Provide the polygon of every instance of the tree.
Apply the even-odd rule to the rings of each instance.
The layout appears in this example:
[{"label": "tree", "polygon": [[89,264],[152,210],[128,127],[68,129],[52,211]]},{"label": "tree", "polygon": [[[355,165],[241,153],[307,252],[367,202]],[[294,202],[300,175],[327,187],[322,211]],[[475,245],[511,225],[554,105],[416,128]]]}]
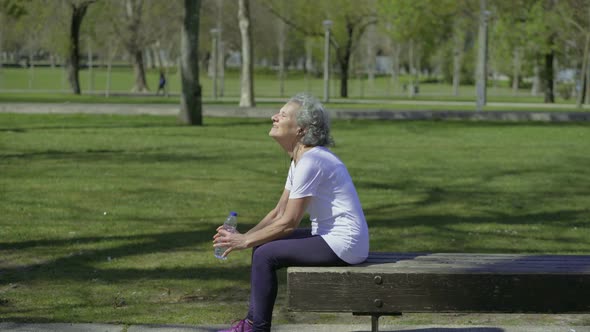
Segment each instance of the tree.
[{"label": "tree", "polygon": [[69,43],[67,60],[66,64],[69,83],[74,94],[81,94],[79,79],[80,51],[79,41],[80,39],[80,30],[83,19],[86,14],[88,7],[96,0],[85,0],[83,1],[70,1],[69,5],[71,9]]},{"label": "tree", "polygon": [[391,23],[393,28],[390,31],[392,38],[397,41],[406,45],[408,64],[411,77],[409,92],[411,98],[414,92],[414,86],[418,84],[422,64],[429,54],[434,54],[437,47],[451,35],[452,25],[448,23],[453,21],[452,17],[455,6],[454,0],[426,0],[416,1],[394,0],[382,0],[379,2],[380,14],[384,21]]},{"label": "tree", "polygon": [[[348,83],[351,64],[351,58],[356,49],[360,46],[360,41],[369,25],[377,24],[377,20],[369,0],[342,0],[337,2],[326,0],[303,0],[291,3],[293,7],[287,15],[280,12],[275,1],[267,0],[266,4],[271,12],[300,33],[307,37],[324,37],[324,32],[321,22],[327,19],[333,21],[330,43],[334,49],[334,53],[340,74],[340,96],[344,98],[348,97]],[[313,8],[312,12],[308,8]]]},{"label": "tree", "polygon": [[[527,39],[526,30],[527,22],[530,18],[528,14],[533,4],[531,0],[515,0],[515,3],[508,4],[502,3],[496,3],[496,9],[499,15],[496,15],[495,28],[491,37],[495,52],[495,58],[499,60],[500,67],[511,73],[512,87],[512,94],[516,97],[522,77],[523,62],[526,56],[525,51],[531,48]],[[500,61],[505,58],[508,61]]]},{"label": "tree", "polygon": [[[174,40],[177,38],[169,38],[174,32],[169,29],[170,23],[180,21],[180,17],[176,17],[177,7],[178,3],[173,1],[131,0],[110,0],[108,3],[110,7],[112,24],[117,36],[130,57],[132,65],[134,69],[135,80],[132,90],[138,92],[144,92],[149,91],[146,76],[144,53],[148,50],[160,39],[167,43],[166,39]],[[170,26],[177,27],[175,24]]]},{"label": "tree", "polygon": [[455,1],[450,4],[455,5],[452,16],[454,16],[452,30],[452,42],[453,64],[452,66],[453,70],[452,80],[453,90],[453,96],[459,96],[459,86],[461,82],[461,75],[465,53],[470,38],[469,31],[474,30],[475,20],[474,9],[470,6],[474,2],[464,1]]},{"label": "tree", "polygon": [[590,2],[583,0],[569,0],[559,8],[560,16],[564,18],[568,25],[573,28],[573,44],[578,45],[583,49],[582,56],[582,65],[580,73],[579,93],[576,106],[581,109],[583,103],[590,104],[590,86],[589,82],[590,74]]},{"label": "tree", "polygon": [[480,0],[480,16],[478,38],[478,55],[477,60],[476,83],[476,99],[477,111],[481,111],[486,103],[487,95],[487,79],[488,47],[488,19],[489,13],[486,0]]},{"label": "tree", "polygon": [[240,107],[254,107],[255,105],[253,87],[254,89],[253,70],[253,58],[252,37],[250,21],[249,0],[239,0],[238,18],[240,29],[242,45],[242,67],[241,82]]},{"label": "tree", "polygon": [[145,67],[143,53],[145,41],[141,39],[140,30],[143,23],[142,17],[143,7],[143,0],[125,0],[126,27],[126,32],[128,33],[121,35],[127,37],[124,42],[127,51],[131,57],[135,76],[135,83],[133,91],[141,92],[145,92],[149,90],[145,75]]},{"label": "tree", "polygon": [[[21,0],[0,0],[0,55],[3,51],[4,47],[4,42],[7,37],[4,31],[4,27],[9,26],[13,26],[14,20],[17,19],[26,14],[26,9]],[[3,64],[3,59],[4,58],[0,57],[0,75],[2,74],[1,71]],[[1,81],[1,75],[0,77],[0,83]]]},{"label": "tree", "polygon": [[530,51],[533,53],[532,60],[535,68],[542,68],[539,70],[544,96],[545,103],[553,103],[555,99],[554,90],[554,60],[557,53],[559,37],[562,22],[557,11],[557,0],[531,0],[532,4],[527,14],[527,23],[526,27],[527,33],[527,38],[532,44]]},{"label": "tree", "polygon": [[179,118],[182,123],[193,125],[202,125],[202,91],[199,79],[199,69],[198,48],[199,42],[200,0],[184,0],[184,15],[181,33],[181,80],[182,84],[181,107]]}]

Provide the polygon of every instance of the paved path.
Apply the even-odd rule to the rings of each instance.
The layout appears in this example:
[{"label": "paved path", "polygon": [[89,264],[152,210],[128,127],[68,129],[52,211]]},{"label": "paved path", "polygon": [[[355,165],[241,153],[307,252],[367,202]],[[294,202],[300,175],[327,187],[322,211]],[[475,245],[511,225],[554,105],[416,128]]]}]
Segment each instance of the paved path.
[{"label": "paved path", "polygon": [[[226,326],[198,326],[176,325],[131,325],[91,324],[69,324],[65,323],[43,324],[11,323],[0,323],[0,331],[11,332],[120,332],[213,332]],[[568,326],[549,326],[545,327],[537,326],[502,326],[498,327],[490,326],[444,326],[440,327],[434,326],[389,326],[385,325],[380,327],[380,331],[385,332],[403,331],[406,332],[590,332],[590,327]],[[310,325],[299,324],[295,325],[280,325],[272,328],[274,332],[301,332],[305,331],[316,332],[361,332],[370,331],[370,324],[364,325]]]},{"label": "paved path", "polygon": [[[571,122],[575,121],[590,122],[590,111],[529,111],[524,110],[506,111],[489,111],[477,112],[473,111],[407,110],[388,110],[328,109],[333,119],[362,119],[385,120],[456,120],[479,121],[530,121],[553,122]],[[159,115],[174,116],[178,114],[179,105],[169,104],[88,104],[66,103],[0,103],[0,113],[23,113],[32,114],[37,113],[60,114],[90,114]],[[277,112],[277,108],[265,106],[253,108],[241,108],[233,105],[223,104],[203,104],[203,115],[213,117],[234,117],[269,118]],[[448,104],[450,110],[457,102],[435,102],[439,104]],[[421,102],[425,103],[435,103],[433,102]],[[533,104],[538,106],[544,104]]]}]

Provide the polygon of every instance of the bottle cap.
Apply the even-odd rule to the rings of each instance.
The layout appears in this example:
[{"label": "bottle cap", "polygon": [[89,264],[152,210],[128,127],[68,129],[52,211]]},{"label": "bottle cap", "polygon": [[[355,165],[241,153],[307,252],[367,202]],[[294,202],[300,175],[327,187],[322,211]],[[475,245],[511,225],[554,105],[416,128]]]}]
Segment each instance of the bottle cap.
[{"label": "bottle cap", "polygon": [[232,211],[231,210],[230,215],[236,217],[238,215],[237,212]]}]

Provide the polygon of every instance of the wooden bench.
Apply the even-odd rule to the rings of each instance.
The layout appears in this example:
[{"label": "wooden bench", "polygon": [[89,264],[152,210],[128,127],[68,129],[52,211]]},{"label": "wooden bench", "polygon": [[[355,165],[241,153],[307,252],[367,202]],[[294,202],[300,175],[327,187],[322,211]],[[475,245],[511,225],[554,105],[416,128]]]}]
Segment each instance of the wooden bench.
[{"label": "wooden bench", "polygon": [[347,267],[288,267],[288,302],[290,311],[339,312],[350,312],[356,315],[371,315],[372,331],[378,331],[378,318],[383,315],[399,315],[404,312],[467,312],[490,313],[586,313],[590,311],[590,256],[574,255],[516,255],[508,254],[372,253],[364,264]]}]

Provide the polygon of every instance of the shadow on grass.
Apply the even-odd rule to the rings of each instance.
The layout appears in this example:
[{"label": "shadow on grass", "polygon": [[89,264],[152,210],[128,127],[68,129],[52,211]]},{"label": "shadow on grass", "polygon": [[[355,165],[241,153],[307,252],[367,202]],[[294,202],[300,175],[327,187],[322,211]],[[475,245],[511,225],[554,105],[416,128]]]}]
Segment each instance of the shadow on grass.
[{"label": "shadow on grass", "polygon": [[140,163],[161,162],[171,163],[199,161],[206,160],[213,160],[217,159],[209,155],[200,155],[193,153],[165,153],[149,151],[148,152],[142,151],[114,150],[104,149],[91,149],[83,151],[71,151],[51,150],[36,152],[9,154],[0,154],[0,160],[5,159],[14,159],[29,160],[33,159],[60,160],[72,160],[80,162],[86,162],[106,161],[110,163],[115,162],[126,162],[128,161]]},{"label": "shadow on grass", "polygon": [[[213,128],[222,127],[232,128],[237,127],[243,128],[245,126],[262,126],[267,125],[269,129],[272,123],[270,117],[268,119],[252,118],[214,118],[204,117],[204,123],[200,126],[187,126],[175,120],[170,120],[175,116],[156,116],[148,115],[136,116],[109,114],[105,115],[97,114],[86,114],[84,115],[75,115],[79,119],[78,123],[72,123],[72,115],[35,115],[39,121],[39,125],[31,125],[30,121],[23,125],[15,123],[13,127],[0,127],[0,132],[25,133],[34,131],[65,130],[114,129],[114,130],[125,129],[140,129],[149,128],[158,129],[191,128],[195,129],[211,127]],[[88,124],[84,124],[85,118],[89,119]],[[65,119],[63,122],[59,122],[60,117]],[[41,120],[46,118],[48,121]]]},{"label": "shadow on grass", "polygon": [[[216,227],[209,227],[196,231],[183,231],[133,235],[80,237],[68,239],[25,241],[10,243],[0,243],[0,250],[24,250],[36,247],[73,247],[83,244],[99,243],[105,241],[128,241],[133,243],[120,245],[112,248],[90,249],[77,252],[52,260],[35,264],[0,269],[0,284],[18,283],[23,281],[40,280],[69,280],[86,281],[94,279],[112,282],[127,280],[149,279],[153,280],[162,279],[221,280],[245,281],[249,280],[250,266],[207,265],[190,267],[158,268],[98,268],[93,264],[107,261],[110,256],[115,259],[129,256],[171,252],[196,246],[201,243],[211,242]],[[195,255],[212,255],[212,249],[200,253],[195,251]],[[254,225],[243,225],[248,229]]]},{"label": "shadow on grass", "polygon": [[[486,217],[470,217],[447,215],[420,215],[409,218],[395,218],[373,217],[377,214],[367,210],[369,229],[397,229],[403,239],[413,238],[430,244],[427,251],[432,252],[470,252],[493,253],[545,253],[553,246],[567,251],[568,245],[574,244],[581,250],[590,251],[590,241],[581,242],[566,235],[546,234],[536,235],[524,232],[505,233],[502,229],[477,231],[477,226],[484,224],[499,224],[507,226],[514,225],[520,226],[525,225],[546,225],[563,223],[555,220],[578,220],[586,214],[581,211],[572,210],[546,213],[531,213],[519,215],[502,215]],[[517,247],[510,248],[483,244],[465,247],[461,244],[471,242],[474,236],[485,238],[485,242],[494,243],[505,240],[509,238],[517,244],[521,241],[533,241],[538,244],[537,248],[528,247],[524,249]],[[382,237],[371,239],[371,247],[381,251],[391,251],[391,248],[395,248],[395,238],[387,238]],[[426,233],[422,232],[418,234],[403,234],[403,228],[426,226],[431,229]],[[436,246],[431,245],[437,241],[429,241],[430,238],[448,238],[452,243],[446,241]],[[569,227],[585,227],[586,223],[578,222],[568,223]],[[459,229],[452,226],[459,225],[474,225],[465,230]]]}]

